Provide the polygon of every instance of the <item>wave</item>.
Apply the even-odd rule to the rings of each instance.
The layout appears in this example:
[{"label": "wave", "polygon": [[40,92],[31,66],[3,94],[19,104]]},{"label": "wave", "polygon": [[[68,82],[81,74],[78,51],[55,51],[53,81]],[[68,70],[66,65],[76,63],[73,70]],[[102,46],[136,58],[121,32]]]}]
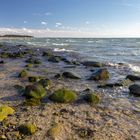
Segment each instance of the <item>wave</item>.
[{"label": "wave", "polygon": [[52,43],[52,45],[57,46],[69,46],[69,44],[63,43]]},{"label": "wave", "polygon": [[68,50],[64,48],[54,48],[54,51],[57,52],[75,52],[72,50]]},{"label": "wave", "polygon": [[136,72],[140,73],[140,66],[136,66],[132,64],[128,64],[129,68],[134,72]]}]

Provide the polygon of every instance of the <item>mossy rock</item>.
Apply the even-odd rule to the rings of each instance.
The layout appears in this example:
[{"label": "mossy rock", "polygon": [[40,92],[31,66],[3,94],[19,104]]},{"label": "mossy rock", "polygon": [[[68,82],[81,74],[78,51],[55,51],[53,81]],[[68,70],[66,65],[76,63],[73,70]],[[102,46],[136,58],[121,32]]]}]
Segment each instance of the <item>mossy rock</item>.
[{"label": "mossy rock", "polygon": [[37,106],[41,104],[41,101],[38,99],[30,98],[32,99],[26,99],[24,103],[26,106]]},{"label": "mossy rock", "polygon": [[57,63],[61,61],[61,58],[58,56],[52,56],[48,58],[48,61],[52,62]]},{"label": "mossy rock", "polygon": [[37,128],[34,124],[28,123],[26,124],[24,124],[20,125],[18,129],[20,133],[24,134],[25,135],[30,135],[34,134],[37,130]]},{"label": "mossy rock", "polygon": [[61,134],[62,129],[62,125],[59,123],[55,124],[54,126],[51,126],[53,127],[48,130],[48,135],[52,137],[53,138],[57,138],[55,137],[59,136],[60,132]]},{"label": "mossy rock", "polygon": [[26,86],[24,94],[26,97],[26,98],[30,98],[41,99],[46,96],[46,91],[42,85],[38,84],[33,84],[35,85],[30,85]]},{"label": "mossy rock", "polygon": [[26,70],[22,70],[19,74],[18,77],[20,78],[24,78],[28,76],[28,72]]},{"label": "mossy rock", "polygon": [[14,113],[14,109],[6,105],[2,105],[1,107],[0,105],[0,122],[7,118],[9,116],[7,115],[12,115]]},{"label": "mossy rock", "polygon": [[29,82],[36,82],[40,80],[40,77],[38,76],[31,76],[29,77],[28,78]]},{"label": "mossy rock", "polygon": [[42,56],[45,56],[50,57],[54,54],[50,51],[44,51]]},{"label": "mossy rock", "polygon": [[29,65],[28,63],[25,67],[29,68],[33,68],[34,65],[29,63]]},{"label": "mossy rock", "polygon": [[88,80],[96,80],[94,81],[103,80],[108,80],[109,78],[109,73],[107,69],[99,69],[97,70],[92,74]]},{"label": "mossy rock", "polygon": [[41,81],[40,79],[38,83],[40,84],[45,88],[50,88],[51,84],[52,86],[52,81],[49,79],[41,79]]},{"label": "mossy rock", "polygon": [[63,88],[61,89],[60,89],[54,92],[49,98],[50,100],[61,103],[67,103],[75,101],[77,98],[77,97],[76,93],[71,90]]},{"label": "mossy rock", "polygon": [[30,58],[26,60],[27,63],[34,64],[41,64],[42,63],[39,59],[35,58]]},{"label": "mossy rock", "polygon": [[0,57],[3,58],[9,58],[9,53],[5,52],[1,52]]},{"label": "mossy rock", "polygon": [[98,105],[96,104],[100,103],[100,99],[99,95],[96,94],[98,93],[89,93],[85,95],[84,99],[88,102],[94,105]]}]

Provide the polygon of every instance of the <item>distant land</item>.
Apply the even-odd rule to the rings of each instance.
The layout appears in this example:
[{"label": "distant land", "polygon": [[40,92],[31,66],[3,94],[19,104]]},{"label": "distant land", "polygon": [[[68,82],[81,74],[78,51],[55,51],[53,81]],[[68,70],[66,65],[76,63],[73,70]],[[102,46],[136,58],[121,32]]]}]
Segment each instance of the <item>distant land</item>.
[{"label": "distant land", "polygon": [[10,38],[8,37],[15,38],[33,38],[35,36],[23,35],[17,35],[10,34],[6,35],[0,35],[0,38],[4,38],[2,37],[7,38],[7,37]]}]

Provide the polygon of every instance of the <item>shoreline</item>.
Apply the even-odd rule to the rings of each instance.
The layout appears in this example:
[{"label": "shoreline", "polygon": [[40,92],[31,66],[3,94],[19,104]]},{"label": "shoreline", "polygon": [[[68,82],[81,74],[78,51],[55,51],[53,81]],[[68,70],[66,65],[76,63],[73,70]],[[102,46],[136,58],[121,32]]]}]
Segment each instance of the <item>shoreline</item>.
[{"label": "shoreline", "polygon": [[[91,140],[89,139],[108,140],[112,139],[115,140],[134,139],[138,140],[140,137],[139,127],[140,125],[140,120],[139,116],[140,110],[140,98],[131,96],[130,97],[128,88],[133,82],[123,86],[115,87],[116,86],[100,88],[96,87],[105,83],[112,83],[117,82],[120,80],[124,80],[127,75],[127,71],[119,70],[114,67],[108,66],[98,62],[92,66],[88,66],[88,63],[83,64],[82,59],[75,54],[68,52],[65,53],[61,52],[54,52],[51,50],[40,48],[39,49],[26,46],[18,45],[20,46],[1,46],[0,49],[1,58],[1,62],[0,81],[1,79],[0,85],[1,89],[0,100],[0,104],[6,104],[14,108],[15,112],[14,115],[9,116],[4,122],[0,122],[1,127],[0,130],[0,135],[5,135],[9,140],[12,136],[14,140],[20,138],[28,140],[29,139],[33,140],[38,139],[44,139],[48,140],[54,138],[60,140],[70,140],[74,139],[79,140]],[[47,96],[41,100],[41,104],[37,106],[27,106],[23,103],[27,100],[21,95],[24,93],[19,93],[15,86],[15,85],[19,85],[25,89],[26,85],[35,84],[28,81],[29,76],[39,76],[50,79],[52,84],[50,88],[46,88]],[[48,96],[54,93],[57,89],[61,88],[67,88],[76,92],[78,99],[72,103],[64,104],[66,103],[56,103],[48,99]],[[18,129],[19,125],[26,122],[36,124],[38,129],[36,133],[30,136],[22,135],[14,135],[19,132]],[[92,80],[87,80],[95,71],[102,68],[109,70],[109,79],[107,82],[103,80],[99,81]],[[84,100],[83,100],[82,96],[86,95],[88,90],[95,92],[101,97],[101,102],[97,106],[93,106]],[[50,129],[54,123],[61,125],[61,131],[55,136],[51,136],[47,133]],[[63,73],[68,71],[76,77],[81,77],[78,79],[73,79],[69,77],[62,77],[55,78],[56,75]],[[32,67],[25,67],[29,58],[35,59],[38,63],[33,65]],[[25,70],[29,73],[27,77],[22,78],[18,78],[18,74],[23,70]],[[7,129],[4,127],[4,123],[8,123]]]}]

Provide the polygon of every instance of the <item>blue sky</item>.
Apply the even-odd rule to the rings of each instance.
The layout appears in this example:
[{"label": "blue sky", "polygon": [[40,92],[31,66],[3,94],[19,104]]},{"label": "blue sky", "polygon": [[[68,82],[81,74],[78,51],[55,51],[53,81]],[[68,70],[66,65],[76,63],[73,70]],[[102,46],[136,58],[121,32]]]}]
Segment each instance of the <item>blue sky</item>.
[{"label": "blue sky", "polygon": [[7,33],[24,34],[32,34],[36,36],[40,36],[61,37],[65,36],[75,37],[140,37],[140,0],[0,0],[0,33],[3,34]]}]

